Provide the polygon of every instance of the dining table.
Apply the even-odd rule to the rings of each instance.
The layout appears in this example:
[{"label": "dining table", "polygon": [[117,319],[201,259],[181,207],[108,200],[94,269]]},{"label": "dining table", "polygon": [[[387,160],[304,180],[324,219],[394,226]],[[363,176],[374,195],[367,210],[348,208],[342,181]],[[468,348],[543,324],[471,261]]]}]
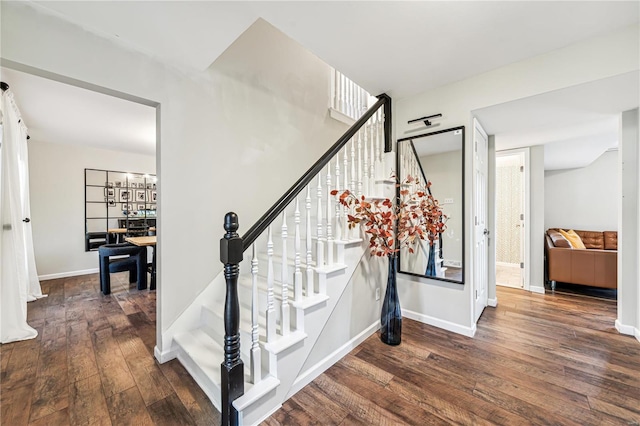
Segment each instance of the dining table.
[{"label": "dining table", "polygon": [[[118,243],[122,242],[122,238],[128,231],[129,233],[129,229],[125,228],[109,228],[107,231],[108,234],[112,234],[117,237],[116,238],[116,242]],[[149,227],[148,231],[152,232],[156,232],[156,228],[154,225],[153,227]]]},{"label": "dining table", "polygon": [[140,247],[151,247],[152,251],[151,274],[150,290],[156,290],[156,252],[157,236],[141,236],[139,237],[126,237],[125,241]]}]

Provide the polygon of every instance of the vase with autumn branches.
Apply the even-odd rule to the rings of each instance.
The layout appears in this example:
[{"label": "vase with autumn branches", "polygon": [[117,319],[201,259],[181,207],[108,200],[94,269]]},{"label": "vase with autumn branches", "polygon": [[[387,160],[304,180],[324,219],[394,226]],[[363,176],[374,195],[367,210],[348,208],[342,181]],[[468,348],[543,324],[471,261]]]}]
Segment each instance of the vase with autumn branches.
[{"label": "vase with autumn branches", "polygon": [[403,248],[407,248],[410,253],[414,253],[416,243],[421,240],[428,240],[432,248],[446,227],[446,218],[437,200],[431,195],[430,182],[422,183],[413,176],[409,176],[401,182],[397,182],[399,196],[394,202],[388,198],[367,199],[363,196],[359,197],[347,190],[333,190],[331,194],[338,197],[340,203],[348,209],[347,220],[349,230],[361,225],[369,244],[370,255],[380,257],[388,257],[388,271],[387,286],[381,314],[381,340],[388,345],[400,345],[402,319],[396,283],[397,263],[397,254]]}]

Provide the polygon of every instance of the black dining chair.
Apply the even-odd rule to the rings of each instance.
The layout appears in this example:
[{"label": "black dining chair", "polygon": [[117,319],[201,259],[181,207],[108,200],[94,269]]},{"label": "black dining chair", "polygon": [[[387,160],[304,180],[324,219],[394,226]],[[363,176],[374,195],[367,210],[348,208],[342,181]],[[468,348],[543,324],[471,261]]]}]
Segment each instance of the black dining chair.
[{"label": "black dining chair", "polygon": [[140,247],[127,243],[123,244],[106,244],[98,247],[99,255],[100,284],[102,293],[106,295],[111,293],[110,278],[110,273],[129,271],[129,283],[137,282],[137,289],[142,290],[147,288],[147,253],[145,247]]}]

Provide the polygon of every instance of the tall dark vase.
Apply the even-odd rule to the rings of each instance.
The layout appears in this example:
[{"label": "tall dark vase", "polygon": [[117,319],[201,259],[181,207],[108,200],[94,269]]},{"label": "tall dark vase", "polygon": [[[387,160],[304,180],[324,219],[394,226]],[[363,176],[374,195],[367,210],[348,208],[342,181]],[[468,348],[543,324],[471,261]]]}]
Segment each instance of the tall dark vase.
[{"label": "tall dark vase", "polygon": [[430,246],[428,260],[426,271],[426,275],[429,276],[434,276],[436,275],[435,254],[435,244],[431,244]]},{"label": "tall dark vase", "polygon": [[383,343],[390,345],[399,345],[401,342],[401,337],[402,319],[399,299],[398,295],[396,282],[397,260],[397,256],[389,256],[388,259],[389,264],[387,286],[381,313],[381,339]]}]

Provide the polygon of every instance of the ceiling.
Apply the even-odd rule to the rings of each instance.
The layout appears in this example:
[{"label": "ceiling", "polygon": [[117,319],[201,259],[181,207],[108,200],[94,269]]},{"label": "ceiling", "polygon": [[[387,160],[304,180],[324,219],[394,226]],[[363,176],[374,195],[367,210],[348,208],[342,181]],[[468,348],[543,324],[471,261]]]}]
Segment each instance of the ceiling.
[{"label": "ceiling", "polygon": [[583,40],[637,23],[640,9],[637,1],[612,2],[538,1],[425,1],[419,2],[373,1],[302,1],[296,2],[252,1],[98,1],[36,1],[39,7],[102,35],[106,36],[174,65],[205,70],[244,30],[261,17],[297,41],[372,94],[385,92],[398,99],[466,78]]},{"label": "ceiling", "polygon": [[91,146],[100,148],[151,155],[155,155],[156,137],[155,108],[124,100],[7,68],[0,67],[0,78],[9,85],[32,140],[53,143]]},{"label": "ceiling", "polygon": [[[29,1],[39,10],[77,24],[88,30],[179,68],[205,70],[244,31],[259,18],[266,20],[372,93],[386,92],[396,99],[406,97],[637,23],[640,12],[639,1],[540,2],[436,1],[412,2],[335,2],[305,1],[301,2],[147,1]],[[11,85],[33,139],[53,142],[92,144],[99,147],[151,154],[155,152],[155,112],[153,108],[2,68],[2,79]],[[481,110],[482,120],[490,133],[499,133],[504,148],[524,143],[523,131],[533,143],[558,142],[560,137],[537,133],[541,127],[549,131],[564,118],[575,126],[564,131],[574,137],[587,137],[589,128],[598,134],[612,133],[613,120],[608,111],[579,109],[583,101],[576,101],[562,111],[536,104],[535,100],[517,107],[513,105]],[[508,142],[518,134],[519,142]]]},{"label": "ceiling", "polygon": [[473,112],[488,134],[495,135],[496,150],[503,150],[545,144],[545,170],[551,170],[583,167],[591,163],[606,151],[618,146],[619,113],[639,107],[640,73],[636,71],[617,76],[587,83],[477,110]]}]

